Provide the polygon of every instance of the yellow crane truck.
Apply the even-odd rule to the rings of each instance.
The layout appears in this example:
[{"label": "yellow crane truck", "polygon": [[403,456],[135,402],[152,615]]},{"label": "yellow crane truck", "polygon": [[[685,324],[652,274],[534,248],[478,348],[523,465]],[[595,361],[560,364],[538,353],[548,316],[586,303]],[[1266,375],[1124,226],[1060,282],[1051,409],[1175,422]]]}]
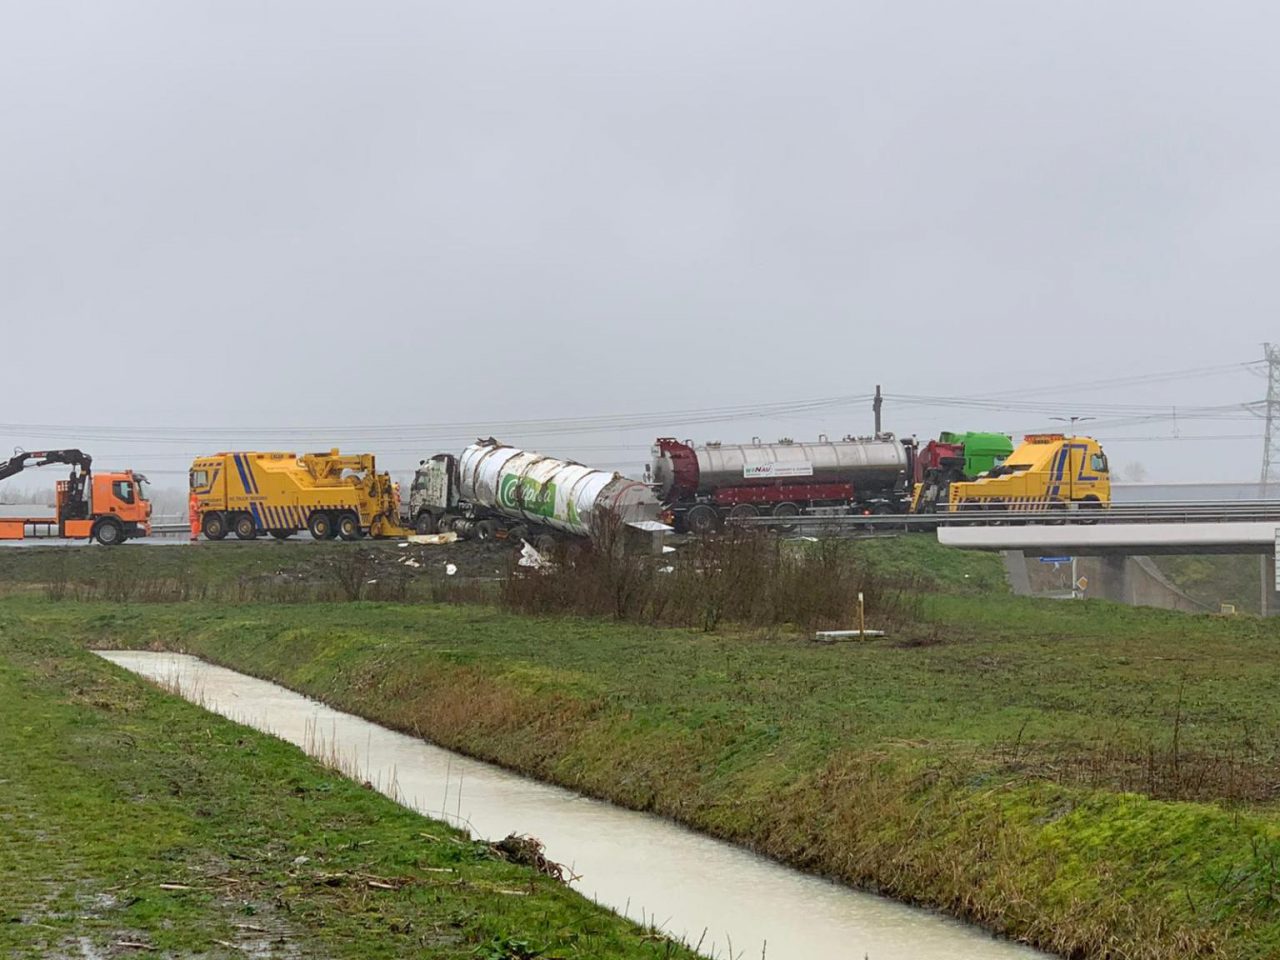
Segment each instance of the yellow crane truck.
[{"label": "yellow crane truck", "polygon": [[1001,463],[971,481],[953,483],[950,488],[949,501],[952,512],[978,509],[1020,511],[1063,509],[1099,508],[1110,503],[1110,482],[1107,458],[1099,442],[1091,437],[1068,437],[1061,434],[1032,434]]},{"label": "yellow crane truck", "polygon": [[190,490],[202,533],[210,540],[223,540],[230,532],[242,540],[251,540],[265,533],[282,540],[305,529],[317,540],[333,539],[356,540],[363,536],[400,537],[414,532],[401,525],[399,494],[388,473],[377,473],[374,454],[342,456],[337,448],[325,453],[297,454],[286,452],[224,452],[195,459],[189,474]]}]

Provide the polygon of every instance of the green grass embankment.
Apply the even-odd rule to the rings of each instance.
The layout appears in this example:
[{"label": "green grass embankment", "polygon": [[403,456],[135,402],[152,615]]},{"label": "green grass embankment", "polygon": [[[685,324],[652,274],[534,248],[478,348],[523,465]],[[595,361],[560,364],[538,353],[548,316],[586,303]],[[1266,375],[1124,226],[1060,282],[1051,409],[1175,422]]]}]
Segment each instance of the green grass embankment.
[{"label": "green grass embankment", "polygon": [[1280,777],[1280,631],[1270,622],[1197,617],[1089,603],[1036,602],[972,591],[928,595],[921,624],[888,641],[830,647],[775,637],[664,630],[566,618],[523,618],[476,607],[378,604],[254,605],[119,605],[58,603],[16,598],[0,601],[0,630],[5,636],[68,637],[84,644],[177,648],[279,682],[398,729],[627,806],[659,812],[803,868],[944,910],[1065,955],[1165,960],[1190,957],[1266,958],[1280,955]]},{"label": "green grass embankment", "polygon": [[67,638],[116,619],[113,614],[63,608],[79,626],[18,607],[6,609],[0,627],[0,953],[6,957],[100,957],[139,956],[397,958],[408,956],[505,960],[533,957],[693,958],[693,954],[648,933],[531,870],[497,860],[481,845],[443,824],[418,816],[312,762],[290,745],[216,717],[107,664]]}]

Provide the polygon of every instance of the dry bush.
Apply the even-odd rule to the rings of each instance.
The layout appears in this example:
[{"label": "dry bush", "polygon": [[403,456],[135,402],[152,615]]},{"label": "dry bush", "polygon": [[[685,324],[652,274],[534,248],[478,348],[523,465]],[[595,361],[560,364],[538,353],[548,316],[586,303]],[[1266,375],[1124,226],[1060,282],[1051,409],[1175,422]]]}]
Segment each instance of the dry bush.
[{"label": "dry bush", "polygon": [[330,574],[341,598],[348,601],[359,601],[364,597],[369,580],[374,579],[373,575],[375,568],[374,560],[369,551],[362,549],[351,549],[335,556]]},{"label": "dry bush", "polygon": [[766,627],[792,626],[805,630],[855,625],[858,593],[863,593],[868,617],[881,626],[916,621],[920,609],[916,584],[880,577],[852,554],[845,544],[835,541],[811,543],[784,542],[761,532],[739,531],[691,541],[674,554],[657,557],[623,550],[616,527],[586,542],[558,547],[548,567],[537,571],[515,567],[503,586],[502,601],[511,610],[534,614],[570,613],[636,622],[695,627],[709,632],[726,623]]}]

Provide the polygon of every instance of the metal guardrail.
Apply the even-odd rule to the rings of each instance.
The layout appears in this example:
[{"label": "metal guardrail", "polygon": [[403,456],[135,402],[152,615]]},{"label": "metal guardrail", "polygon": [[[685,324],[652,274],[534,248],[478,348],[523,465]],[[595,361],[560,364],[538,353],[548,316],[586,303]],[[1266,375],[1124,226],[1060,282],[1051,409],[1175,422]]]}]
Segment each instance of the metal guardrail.
[{"label": "metal guardrail", "polygon": [[1145,503],[1116,503],[1092,508],[1036,505],[1001,506],[971,505],[931,514],[900,514],[812,513],[783,518],[769,516],[730,519],[729,523],[736,526],[807,532],[853,530],[928,530],[943,526],[984,526],[1006,524],[1070,524],[1077,525],[1155,523],[1275,522],[1280,526],[1280,500],[1250,501],[1160,501]]}]

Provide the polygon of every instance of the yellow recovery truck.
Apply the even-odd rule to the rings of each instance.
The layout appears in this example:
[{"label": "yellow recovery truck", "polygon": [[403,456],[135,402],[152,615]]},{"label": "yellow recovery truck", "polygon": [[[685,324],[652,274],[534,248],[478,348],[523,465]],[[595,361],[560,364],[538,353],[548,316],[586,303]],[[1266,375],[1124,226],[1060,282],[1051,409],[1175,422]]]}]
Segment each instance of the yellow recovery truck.
[{"label": "yellow recovery truck", "polygon": [[225,452],[195,459],[188,477],[202,533],[210,540],[222,540],[231,531],[241,540],[251,540],[265,532],[281,540],[305,529],[318,541],[335,537],[353,541],[365,535],[376,537],[402,537],[414,532],[402,525],[398,492],[388,473],[377,473],[373,454],[342,456],[336,448],[328,452],[299,455],[286,452]]},{"label": "yellow recovery truck", "polygon": [[952,511],[983,509],[1022,511],[1080,508],[1100,508],[1110,503],[1110,482],[1107,458],[1099,442],[1091,437],[1067,437],[1061,434],[1032,434],[1000,464],[972,481],[952,483],[948,502]]}]

